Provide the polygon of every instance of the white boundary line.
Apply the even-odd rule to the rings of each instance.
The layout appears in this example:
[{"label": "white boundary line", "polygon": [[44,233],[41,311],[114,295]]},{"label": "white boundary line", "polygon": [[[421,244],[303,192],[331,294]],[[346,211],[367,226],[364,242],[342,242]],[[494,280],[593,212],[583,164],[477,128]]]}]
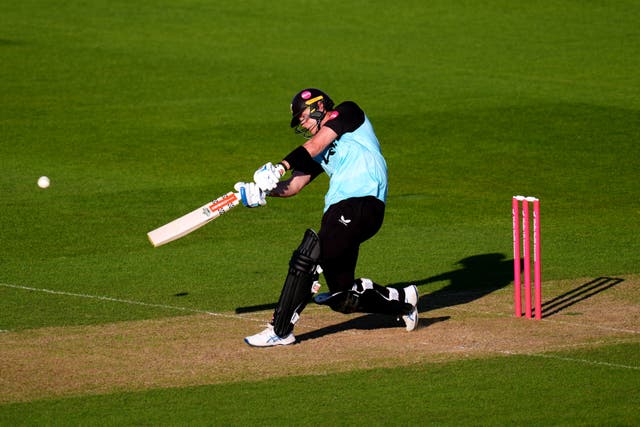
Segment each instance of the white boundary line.
[{"label": "white boundary line", "polygon": [[[139,301],[115,298],[114,297],[100,296],[85,294],[51,290],[42,288],[36,288],[18,285],[13,285],[4,283],[0,283],[1,287],[38,292],[56,295],[67,296],[126,304],[180,311],[192,313],[203,314],[219,317],[236,319],[240,319],[263,322],[264,320],[253,319],[248,317],[237,315],[226,314],[191,308],[178,306],[159,304],[147,303]],[[0,332],[10,332],[6,330],[0,330]]]},{"label": "white boundary line", "polygon": [[619,328],[611,327],[604,325],[597,325],[574,322],[561,320],[551,319],[542,319],[542,321],[553,323],[569,325],[571,326],[586,327],[588,326],[593,328],[615,332],[625,333],[632,334],[640,334],[640,330],[623,329]]},{"label": "white boundary line", "polygon": [[[615,332],[633,334],[640,334],[640,330],[624,329],[597,324],[582,323],[543,317],[544,318],[540,320],[526,319],[522,319],[523,321],[540,322],[563,324],[572,326],[597,329]],[[512,314],[498,313],[491,311],[487,311],[463,307],[457,305],[441,308],[448,310],[479,314],[493,316],[497,316],[503,318],[508,318],[510,317],[515,318]]]},{"label": "white boundary line", "polygon": [[617,368],[635,370],[640,370],[640,366],[632,366],[591,360],[567,357],[550,354],[536,353],[521,353],[509,351],[501,351],[500,353],[512,356],[513,355],[518,355],[535,357],[542,358],[559,360],[574,363],[579,363],[593,365],[603,366],[613,368]]}]

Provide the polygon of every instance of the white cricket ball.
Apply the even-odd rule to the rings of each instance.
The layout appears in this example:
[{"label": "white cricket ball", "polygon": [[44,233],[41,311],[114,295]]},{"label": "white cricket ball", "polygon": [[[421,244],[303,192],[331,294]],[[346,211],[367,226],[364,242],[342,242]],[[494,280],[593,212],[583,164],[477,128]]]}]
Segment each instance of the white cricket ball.
[{"label": "white cricket ball", "polygon": [[37,183],[40,188],[48,188],[50,184],[50,179],[46,176],[42,176],[38,179]]}]

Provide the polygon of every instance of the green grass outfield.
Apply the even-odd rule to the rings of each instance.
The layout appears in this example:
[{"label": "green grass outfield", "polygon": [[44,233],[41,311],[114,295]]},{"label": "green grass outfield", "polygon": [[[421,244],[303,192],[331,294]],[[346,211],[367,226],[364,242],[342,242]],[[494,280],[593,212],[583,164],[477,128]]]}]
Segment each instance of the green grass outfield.
[{"label": "green grass outfield", "polygon": [[[266,161],[277,161],[303,141],[289,130],[289,100],[301,87],[319,86],[339,101],[353,99],[364,108],[374,124],[389,165],[390,183],[386,222],[379,234],[362,248],[358,273],[381,283],[417,282],[427,299],[449,282],[428,280],[458,270],[463,259],[499,260],[471,271],[495,279],[483,284],[508,296],[511,249],[511,195],[533,195],[541,197],[544,281],[587,281],[598,276],[636,278],[640,271],[640,76],[640,4],[632,1],[406,1],[394,5],[381,1],[310,2],[98,1],[24,1],[0,5],[0,336],[49,327],[74,327],[156,319],[185,314],[171,307],[222,313],[276,302],[290,254],[307,228],[319,225],[327,179],[321,178],[293,200],[270,200],[265,209],[238,209],[187,237],[155,250],[148,244],[145,233],[232,189],[235,181],[250,180],[254,170]],[[0,404],[1,425],[83,424],[279,424],[338,425],[369,424],[503,425],[512,422],[540,425],[638,425],[640,325],[636,323],[627,343],[552,353],[553,358],[524,355],[315,376],[261,379],[250,382]],[[35,185],[40,174],[51,177],[51,188],[42,191]],[[3,395],[3,373],[16,367],[0,364],[0,401],[12,400]],[[459,284],[472,292],[477,284],[469,277]]]},{"label": "green grass outfield", "polygon": [[[278,380],[174,389],[39,402],[6,406],[0,413],[0,420],[8,420],[7,424],[58,425],[339,425],[501,425],[525,423],[535,426],[562,425],[637,425],[637,388],[639,372],[596,365],[585,366],[568,360],[518,356],[507,359],[477,360],[399,369],[374,370],[340,375],[293,377]],[[637,368],[639,361],[636,345],[604,349],[572,356],[593,359],[614,359],[622,353]]]}]

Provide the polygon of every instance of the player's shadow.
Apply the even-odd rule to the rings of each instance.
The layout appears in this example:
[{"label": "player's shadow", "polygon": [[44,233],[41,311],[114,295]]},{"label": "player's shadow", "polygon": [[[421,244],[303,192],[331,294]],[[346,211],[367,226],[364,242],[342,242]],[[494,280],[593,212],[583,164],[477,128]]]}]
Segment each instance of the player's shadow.
[{"label": "player's shadow", "polygon": [[[505,255],[498,253],[491,253],[467,257],[457,262],[461,268],[419,280],[394,283],[389,286],[402,287],[410,285],[422,286],[428,284],[447,280],[449,284],[438,290],[422,296],[419,301],[418,307],[420,314],[432,310],[471,302],[510,284],[513,277],[513,260],[505,260]],[[404,326],[396,317],[373,314],[368,314],[297,336],[299,341],[318,338],[322,336],[352,329],[375,329],[397,327]],[[426,327],[434,323],[448,320],[450,316],[434,317],[420,316],[419,327]]]},{"label": "player's shadow", "polygon": [[505,255],[498,253],[488,253],[464,258],[456,263],[462,267],[455,270],[419,280],[414,281],[394,283],[393,287],[415,285],[419,287],[425,285],[437,282],[448,281],[447,285],[435,291],[421,297],[418,306],[419,312],[423,312],[468,303],[483,297],[510,284],[513,279],[513,259],[505,260]]},{"label": "player's shadow", "polygon": [[[415,285],[419,288],[424,285],[442,281],[449,281],[449,285],[421,297],[418,305],[420,313],[432,310],[471,302],[510,284],[513,278],[513,260],[505,260],[505,255],[498,253],[488,253],[464,258],[456,263],[460,268],[423,279],[394,283],[389,286],[400,287]],[[269,303],[253,306],[235,308],[237,314],[275,309],[276,303]]]},{"label": "player's shadow", "polygon": [[[301,342],[307,340],[316,339],[328,335],[351,330],[376,330],[388,328],[397,328],[404,327],[404,323],[399,319],[393,316],[378,314],[365,314],[337,324],[331,325],[308,332],[302,334],[296,335],[297,341]],[[450,316],[441,316],[443,317],[419,318],[419,327],[423,328],[439,322],[448,320]]]}]

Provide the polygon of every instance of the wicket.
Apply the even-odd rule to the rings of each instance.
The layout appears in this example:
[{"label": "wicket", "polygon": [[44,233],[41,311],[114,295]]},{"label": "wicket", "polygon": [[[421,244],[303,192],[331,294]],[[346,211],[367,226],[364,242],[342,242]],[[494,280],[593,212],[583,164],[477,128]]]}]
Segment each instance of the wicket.
[{"label": "wicket", "polygon": [[[542,318],[541,299],[541,256],[540,233],[540,202],[537,197],[513,196],[512,201],[513,235],[514,261],[514,295],[515,317],[522,317],[522,300],[521,265],[523,269],[524,293],[525,305],[524,310],[526,318],[532,318],[531,266],[531,258],[530,239],[531,233],[529,216],[529,203],[533,203],[533,253],[534,275],[534,317],[538,320]],[[520,202],[522,206],[522,243],[520,239]]]}]

